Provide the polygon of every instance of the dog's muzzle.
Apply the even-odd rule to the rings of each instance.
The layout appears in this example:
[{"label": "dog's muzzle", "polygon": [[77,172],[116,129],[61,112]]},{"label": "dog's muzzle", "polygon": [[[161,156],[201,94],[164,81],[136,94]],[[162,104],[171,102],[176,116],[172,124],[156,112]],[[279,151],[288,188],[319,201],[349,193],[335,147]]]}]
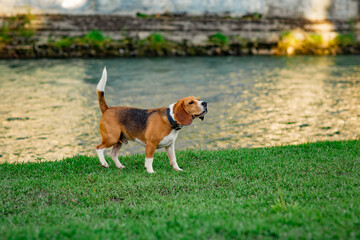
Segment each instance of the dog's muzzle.
[{"label": "dog's muzzle", "polygon": [[207,105],[207,101],[206,103],[205,101],[201,103],[202,107],[203,107],[204,111],[198,115],[199,119],[201,119],[203,122],[204,118],[204,115],[208,112]]}]

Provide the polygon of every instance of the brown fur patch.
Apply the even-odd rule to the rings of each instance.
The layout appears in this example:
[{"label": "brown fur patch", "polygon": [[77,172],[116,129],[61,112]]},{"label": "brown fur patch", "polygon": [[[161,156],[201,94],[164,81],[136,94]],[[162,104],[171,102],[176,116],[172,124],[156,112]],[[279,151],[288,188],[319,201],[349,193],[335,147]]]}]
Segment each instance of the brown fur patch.
[{"label": "brown fur patch", "polygon": [[99,105],[102,113],[104,113],[108,108],[108,107],[105,100],[104,93],[103,91],[98,91],[97,89],[96,93],[97,91],[97,96],[99,101]]},{"label": "brown fur patch", "polygon": [[186,126],[191,124],[193,119],[195,115],[197,115],[201,114],[202,110],[198,105],[197,103],[199,99],[195,97],[191,96],[178,100],[174,107],[174,116],[176,121],[182,125]]},{"label": "brown fur patch", "polygon": [[171,129],[166,117],[166,108],[152,109],[149,110],[143,109],[124,107],[110,107],[104,112],[100,122],[99,128],[103,139],[101,146],[104,147],[109,147],[118,142],[126,142],[128,139],[131,140],[139,139],[146,144],[149,142],[159,142],[170,133]]},{"label": "brown fur patch", "polygon": [[174,115],[175,119],[179,124],[187,126],[191,124],[193,119],[191,115],[187,112],[185,110],[184,101],[179,101],[175,104],[174,109]]}]

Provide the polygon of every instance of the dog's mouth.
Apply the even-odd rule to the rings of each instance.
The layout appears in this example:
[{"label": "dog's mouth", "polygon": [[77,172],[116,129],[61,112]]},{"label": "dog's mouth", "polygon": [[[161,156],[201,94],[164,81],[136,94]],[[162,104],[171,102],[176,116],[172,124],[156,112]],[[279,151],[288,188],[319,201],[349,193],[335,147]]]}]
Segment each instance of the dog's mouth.
[{"label": "dog's mouth", "polygon": [[207,107],[204,111],[199,114],[193,116],[196,118],[197,118],[197,117],[203,121],[204,119],[205,114],[208,112]]}]

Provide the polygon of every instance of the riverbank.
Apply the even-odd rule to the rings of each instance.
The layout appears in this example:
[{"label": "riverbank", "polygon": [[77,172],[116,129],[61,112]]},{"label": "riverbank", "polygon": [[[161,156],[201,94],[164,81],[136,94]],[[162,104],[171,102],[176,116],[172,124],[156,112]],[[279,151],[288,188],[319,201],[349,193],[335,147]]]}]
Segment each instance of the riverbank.
[{"label": "riverbank", "polygon": [[313,21],[302,19],[264,18],[256,13],[241,17],[219,16],[206,15],[202,16],[170,15],[148,15],[139,13],[136,17],[113,15],[34,15],[30,14],[7,17],[0,17],[0,58],[8,59],[13,58],[72,58],[113,57],[194,56],[289,55],[319,55],[360,54],[360,19],[342,20],[329,20]]},{"label": "riverbank", "polygon": [[177,151],[178,163],[185,171],[177,173],[170,168],[166,154],[158,152],[155,156],[154,167],[156,174],[147,174],[143,167],[144,154],[128,156],[120,160],[127,167],[122,170],[116,169],[109,158],[110,169],[102,169],[96,156],[76,156],[58,161],[20,164],[0,164],[0,230],[4,239],[28,238],[36,239],[53,238],[159,239],[180,238],[192,239],[227,238],[274,238],[279,239],[300,238],[323,239],[356,239],[360,237],[359,224],[360,207],[359,178],[360,140],[353,141],[323,142],[281,147],[212,151]]}]

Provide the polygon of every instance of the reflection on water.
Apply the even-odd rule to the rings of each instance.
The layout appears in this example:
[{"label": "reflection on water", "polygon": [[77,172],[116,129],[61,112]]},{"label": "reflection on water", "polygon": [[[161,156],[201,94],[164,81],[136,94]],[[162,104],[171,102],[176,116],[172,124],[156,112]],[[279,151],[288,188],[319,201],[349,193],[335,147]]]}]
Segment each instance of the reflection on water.
[{"label": "reflection on water", "polygon": [[[360,56],[322,57],[246,57],[147,59],[76,60],[52,60],[0,61],[0,91],[2,98],[0,102],[0,162],[33,161],[44,159],[53,160],[77,154],[95,154],[94,148],[101,140],[97,127],[101,116],[95,92],[96,84],[100,77],[103,66],[107,66],[109,76],[106,91],[106,98],[109,105],[123,105],[147,108],[166,106],[185,96],[194,95],[209,102],[209,111],[204,122],[197,120],[191,126],[180,131],[176,149],[187,148],[217,149],[226,148],[256,147],[303,143],[308,141],[350,139],[358,138],[360,134]],[[131,143],[123,147],[122,154],[143,152],[143,148],[135,143]]]}]

